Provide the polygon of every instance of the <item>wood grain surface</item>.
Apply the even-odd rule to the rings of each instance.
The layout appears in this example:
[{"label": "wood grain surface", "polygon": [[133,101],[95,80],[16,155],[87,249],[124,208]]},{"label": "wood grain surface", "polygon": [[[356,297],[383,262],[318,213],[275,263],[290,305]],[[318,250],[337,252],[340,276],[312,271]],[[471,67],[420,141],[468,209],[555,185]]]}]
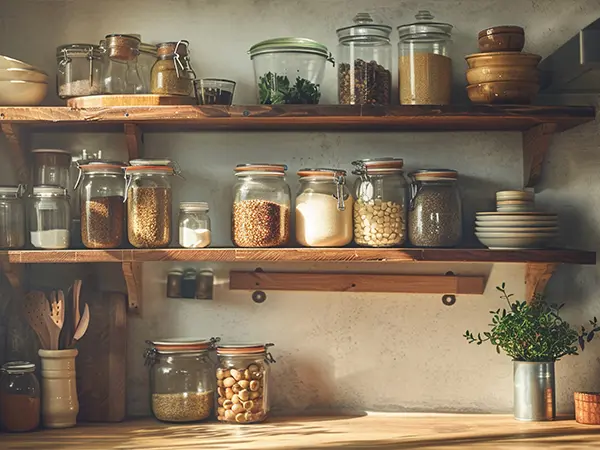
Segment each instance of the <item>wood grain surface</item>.
[{"label": "wood grain surface", "polygon": [[517,422],[510,416],[488,415],[455,415],[379,414],[374,416],[350,417],[324,417],[278,418],[259,424],[241,426],[212,423],[189,425],[169,425],[148,419],[109,425],[80,426],[63,430],[49,430],[26,434],[0,435],[2,449],[87,450],[121,449],[138,450],[161,449],[182,449],[305,450],[400,450],[409,449],[448,450],[452,449],[513,450],[550,449],[556,450],[600,449],[600,428],[578,424],[572,420],[561,420],[553,422]]},{"label": "wood grain surface", "polygon": [[192,105],[196,104],[196,99],[192,97],[186,96],[158,95],[148,94],[138,95],[97,95],[72,98],[67,101],[67,106],[73,108],[81,109],[90,108],[119,107],[156,106],[187,105]]}]

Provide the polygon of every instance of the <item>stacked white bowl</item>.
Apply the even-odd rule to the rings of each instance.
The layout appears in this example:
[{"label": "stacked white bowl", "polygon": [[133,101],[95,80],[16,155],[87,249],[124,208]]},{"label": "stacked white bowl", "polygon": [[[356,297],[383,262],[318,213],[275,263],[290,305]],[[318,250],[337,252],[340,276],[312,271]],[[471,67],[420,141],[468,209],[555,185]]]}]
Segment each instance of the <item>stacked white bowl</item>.
[{"label": "stacked white bowl", "polygon": [[497,212],[531,212],[535,210],[534,192],[528,191],[520,191],[515,190],[511,191],[500,191],[496,193]]},{"label": "stacked white bowl", "polygon": [[41,104],[47,94],[48,86],[48,75],[40,69],[18,60],[5,56],[0,56],[0,106],[33,106]]}]

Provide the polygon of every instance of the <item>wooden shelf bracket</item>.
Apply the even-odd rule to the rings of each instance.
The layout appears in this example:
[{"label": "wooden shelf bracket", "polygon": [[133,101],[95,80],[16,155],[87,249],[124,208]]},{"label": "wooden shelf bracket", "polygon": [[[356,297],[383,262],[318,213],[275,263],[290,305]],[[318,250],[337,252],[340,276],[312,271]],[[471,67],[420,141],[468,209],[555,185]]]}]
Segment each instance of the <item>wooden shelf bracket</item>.
[{"label": "wooden shelf bracket", "polygon": [[137,124],[125,123],[124,128],[125,135],[127,148],[129,156],[129,160],[141,158],[144,153],[143,148],[143,135],[141,129]]},{"label": "wooden shelf bracket", "polygon": [[526,302],[532,302],[537,294],[542,295],[548,282],[554,273],[559,264],[555,263],[528,263],[526,266],[525,280],[526,288]]},{"label": "wooden shelf bracket", "polygon": [[122,268],[127,288],[128,300],[128,311],[133,314],[139,315],[140,313],[142,298],[142,263],[134,262],[122,262]]},{"label": "wooden shelf bracket", "polygon": [[28,185],[30,180],[31,174],[27,163],[28,159],[27,156],[29,149],[29,135],[26,130],[26,128],[20,125],[12,123],[2,123],[1,126],[2,132],[5,136],[8,142],[14,169],[16,174],[18,183]]},{"label": "wooden shelf bracket", "polygon": [[557,130],[557,125],[554,123],[545,123],[536,126],[524,132],[523,133],[523,165],[524,187],[534,187],[540,181],[544,160],[551,143],[553,135]]}]

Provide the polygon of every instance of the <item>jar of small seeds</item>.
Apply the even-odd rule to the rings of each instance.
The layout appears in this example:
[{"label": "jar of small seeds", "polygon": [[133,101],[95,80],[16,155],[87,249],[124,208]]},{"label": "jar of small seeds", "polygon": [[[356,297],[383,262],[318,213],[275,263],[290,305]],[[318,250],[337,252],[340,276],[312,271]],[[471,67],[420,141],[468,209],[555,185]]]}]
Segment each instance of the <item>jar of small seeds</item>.
[{"label": "jar of small seeds", "polygon": [[228,344],[217,346],[217,353],[219,361],[216,371],[218,397],[217,420],[224,422],[244,424],[262,422],[268,417],[270,406],[269,384],[270,380],[270,364],[276,362],[267,348],[275,344]]},{"label": "jar of small seeds", "polygon": [[157,248],[169,246],[171,240],[172,226],[171,212],[172,208],[172,191],[170,179],[174,174],[178,173],[171,160],[147,160],[141,159],[130,161],[131,166],[125,169],[128,235],[129,242],[136,248]]},{"label": "jar of small seeds", "polygon": [[411,188],[411,196],[409,216],[409,239],[412,244],[418,247],[454,247],[460,243],[462,236],[462,205],[457,181],[458,172],[446,169],[435,169],[433,170],[421,170],[411,174],[413,181]]},{"label": "jar of small seeds", "polygon": [[281,164],[241,164],[236,167],[235,172],[238,180],[234,188],[234,198],[232,214],[232,240],[235,246],[253,248],[285,246],[288,242],[290,235],[290,208],[291,198],[290,189],[285,180],[285,172],[288,166]]},{"label": "jar of small seeds", "polygon": [[372,247],[389,247],[403,245],[406,239],[406,229],[408,186],[403,171],[403,160],[396,158],[380,158],[359,160],[352,163],[355,167],[354,174],[359,176],[355,185],[356,202],[354,204],[354,240],[357,245]]},{"label": "jar of small seeds", "polygon": [[191,65],[189,55],[189,41],[181,40],[177,42],[166,42],[158,45],[157,55],[158,59],[152,68],[151,77],[151,94],[190,96],[195,95],[194,84],[196,77],[195,73]]},{"label": "jar of small seeds", "polygon": [[215,366],[209,355],[219,338],[209,339],[168,339],[146,342],[151,346],[145,352],[146,364],[150,369],[150,400],[152,413],[156,419],[166,422],[196,422],[206,419],[212,414],[214,406],[214,389],[215,380],[214,376]]}]

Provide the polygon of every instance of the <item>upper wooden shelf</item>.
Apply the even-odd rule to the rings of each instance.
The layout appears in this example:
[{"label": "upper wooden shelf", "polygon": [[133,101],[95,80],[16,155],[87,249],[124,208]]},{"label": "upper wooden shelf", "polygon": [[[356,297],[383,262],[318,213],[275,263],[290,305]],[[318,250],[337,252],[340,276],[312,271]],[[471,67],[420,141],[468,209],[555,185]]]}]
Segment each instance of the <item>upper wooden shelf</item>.
[{"label": "upper wooden shelf", "polygon": [[14,264],[25,263],[83,263],[104,262],[135,263],[159,261],[200,261],[223,262],[329,262],[333,263],[372,262],[406,263],[417,262],[465,262],[488,263],[549,263],[596,264],[596,252],[552,249],[544,250],[499,250],[477,249],[405,249],[395,248],[387,249],[365,248],[288,248],[266,249],[216,248],[204,249],[189,249],[169,248],[165,249],[87,250],[24,250],[0,252],[0,257],[6,262]]},{"label": "upper wooden shelf", "polygon": [[120,107],[77,109],[66,107],[0,107],[0,124],[26,124],[35,127],[68,127],[88,125],[98,128],[126,124],[137,124],[145,131],[170,129],[175,130],[216,129],[243,130],[350,130],[471,131],[502,130],[525,131],[542,124],[554,124],[559,132],[593,120],[596,112],[593,107],[548,106],[505,106],[483,105],[431,106],[414,106],[408,105],[392,106],[304,105],[255,105],[250,106],[182,106]]}]

